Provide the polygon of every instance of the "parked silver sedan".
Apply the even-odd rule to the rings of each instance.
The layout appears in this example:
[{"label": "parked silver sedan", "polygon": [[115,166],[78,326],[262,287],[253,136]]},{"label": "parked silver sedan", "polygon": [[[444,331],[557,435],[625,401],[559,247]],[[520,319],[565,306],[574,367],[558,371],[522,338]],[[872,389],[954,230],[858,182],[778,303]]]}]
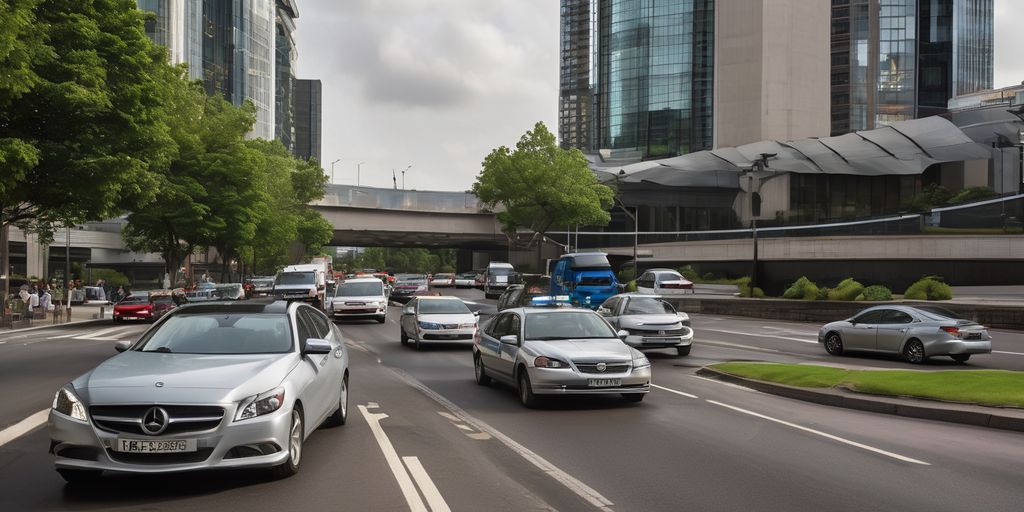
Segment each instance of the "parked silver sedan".
[{"label": "parked silver sedan", "polygon": [[193,304],[176,309],[159,321],[134,344],[118,343],[118,354],[56,391],[49,417],[50,452],[54,454],[57,471],[70,483],[92,481],[104,471],[155,473],[246,467],[270,467],[277,476],[289,476],[298,471],[302,458],[304,440],[321,424],[344,425],[348,410],[348,356],[339,331],[324,314],[307,304],[282,302]]},{"label": "parked silver sedan", "polygon": [[677,312],[673,306],[659,296],[633,293],[616,295],[606,300],[597,310],[614,328],[627,331],[628,335],[623,339],[626,344],[639,349],[675,348],[679,356],[688,356],[692,348],[693,334],[688,314]]},{"label": "parked silver sedan", "polygon": [[823,326],[818,335],[818,340],[830,355],[840,355],[847,351],[863,351],[893,353],[902,355],[903,359],[911,363],[919,364],[934,356],[948,356],[960,363],[968,361],[972,354],[991,354],[991,337],[986,328],[972,321],[957,318],[956,314],[940,308],[926,306],[920,307],[887,305],[868,308],[849,319],[830,323]]},{"label": "parked silver sedan", "polygon": [[494,379],[516,386],[520,400],[527,407],[536,407],[538,395],[601,394],[621,394],[627,401],[640,402],[650,390],[651,364],[641,352],[624,344],[616,331],[599,315],[590,310],[555,308],[516,308],[503,311],[489,322],[478,335],[473,347],[475,376],[478,384],[487,385]]}]

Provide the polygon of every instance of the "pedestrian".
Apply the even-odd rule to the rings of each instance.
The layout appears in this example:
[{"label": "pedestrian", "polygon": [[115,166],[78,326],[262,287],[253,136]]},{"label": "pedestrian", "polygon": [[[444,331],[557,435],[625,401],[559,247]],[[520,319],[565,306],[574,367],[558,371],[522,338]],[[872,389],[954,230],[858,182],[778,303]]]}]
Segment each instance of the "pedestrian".
[{"label": "pedestrian", "polygon": [[114,294],[112,298],[112,302],[117,302],[126,297],[125,293],[126,293],[124,288],[123,286],[119,286],[117,290]]}]

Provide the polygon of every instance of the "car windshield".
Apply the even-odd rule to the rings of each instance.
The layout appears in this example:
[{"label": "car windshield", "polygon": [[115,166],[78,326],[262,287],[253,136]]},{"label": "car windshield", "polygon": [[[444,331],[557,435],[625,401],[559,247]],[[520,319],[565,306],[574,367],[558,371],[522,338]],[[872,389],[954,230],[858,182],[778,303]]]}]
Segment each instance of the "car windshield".
[{"label": "car windshield", "polygon": [[217,314],[190,314],[173,316],[145,338],[136,350],[143,352],[185,353],[186,354],[248,354],[283,353],[291,351],[293,346],[287,317],[283,315],[221,313]]},{"label": "car windshield", "polygon": [[588,275],[582,275],[577,278],[577,283],[582,286],[610,286],[612,282],[612,277],[609,275],[602,276]]},{"label": "car windshield", "polygon": [[383,288],[381,283],[378,281],[375,282],[342,283],[336,290],[335,296],[340,297],[377,296],[383,295]]},{"label": "car windshield", "polygon": [[262,288],[263,287],[271,287],[274,283],[274,279],[257,279],[250,282],[254,287]]},{"label": "car windshield", "polygon": [[664,300],[652,298],[633,298],[628,301],[624,314],[628,315],[669,314],[673,315],[677,313],[672,306]]},{"label": "car windshield", "polygon": [[468,307],[460,300],[421,300],[419,302],[418,312],[421,314],[467,314],[471,313]]},{"label": "car windshield", "polygon": [[488,274],[495,276],[508,276],[512,275],[515,271],[511,268],[503,267],[493,267],[488,269]]},{"label": "car windshield", "polygon": [[244,290],[241,284],[234,283],[236,284],[218,285],[215,290],[215,294],[220,297],[226,299],[237,300],[244,297]]},{"label": "car windshield", "polygon": [[575,269],[584,268],[610,268],[610,265],[606,255],[602,254],[583,254],[574,256],[572,259],[571,267]]},{"label": "car windshield", "polygon": [[278,274],[275,280],[275,285],[306,285],[315,283],[315,272],[288,272]]},{"label": "car windshield", "polygon": [[148,303],[148,294],[133,294],[121,300],[119,304],[127,305],[138,304],[144,304]]},{"label": "car windshield", "polygon": [[396,284],[401,285],[412,285],[425,284],[427,279],[423,276],[401,276],[396,279]]},{"label": "car windshield", "polygon": [[600,316],[592,312],[583,310],[567,312],[535,312],[527,314],[525,325],[525,339],[540,340],[574,339],[581,338],[617,338],[615,333]]}]

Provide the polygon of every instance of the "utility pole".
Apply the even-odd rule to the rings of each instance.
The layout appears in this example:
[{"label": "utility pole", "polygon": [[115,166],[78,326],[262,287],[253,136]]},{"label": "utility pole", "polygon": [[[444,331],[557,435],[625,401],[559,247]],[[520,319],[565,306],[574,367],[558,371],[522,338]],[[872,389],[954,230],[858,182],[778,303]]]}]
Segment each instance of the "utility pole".
[{"label": "utility pole", "polygon": [[335,164],[341,160],[340,158],[331,162],[331,184],[335,184],[334,177],[334,168]]},{"label": "utility pole", "polygon": [[406,189],[405,178],[406,173],[410,168],[411,170],[412,165],[408,165],[407,168],[402,171],[403,182],[403,186],[402,189],[404,190]]},{"label": "utility pole", "polygon": [[752,290],[757,286],[758,280],[758,270],[759,264],[758,257],[757,218],[760,214],[760,202],[759,195],[755,210],[755,179],[759,182],[761,178],[756,174],[765,172],[768,168],[768,159],[777,155],[776,154],[762,153],[759,159],[754,162],[749,172],[750,183],[748,192],[751,220],[752,242],[753,246],[750,288]]},{"label": "utility pole", "polygon": [[[639,208],[636,208],[636,212],[630,212],[621,200],[619,196],[619,188],[617,185],[616,189],[616,193],[613,197],[615,204],[633,221],[634,227],[633,261],[634,273],[634,279],[639,278],[638,259],[638,228],[639,230],[638,220]],[[620,178],[625,176],[625,171],[621,169],[616,177],[616,182],[618,186]]]}]

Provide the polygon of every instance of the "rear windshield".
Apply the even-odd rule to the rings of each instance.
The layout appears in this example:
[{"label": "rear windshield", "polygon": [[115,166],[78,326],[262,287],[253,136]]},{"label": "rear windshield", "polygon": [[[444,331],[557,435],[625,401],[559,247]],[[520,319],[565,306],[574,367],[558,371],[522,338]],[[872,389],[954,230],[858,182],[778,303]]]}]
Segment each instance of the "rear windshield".
[{"label": "rear windshield", "polygon": [[153,331],[135,350],[146,352],[180,353],[191,354],[246,354],[283,353],[291,351],[293,347],[287,316],[283,315],[249,314],[236,313],[221,313],[217,314],[189,314],[172,316]]},{"label": "rear windshield", "polygon": [[260,279],[258,280],[252,280],[251,283],[254,287],[271,287],[274,283],[274,279]]},{"label": "rear windshield", "polygon": [[161,297],[157,297],[153,298],[152,303],[157,304],[174,304],[173,300],[171,296],[159,296]]},{"label": "rear windshield", "polygon": [[577,281],[579,285],[586,286],[609,286],[612,284],[612,280],[611,276],[588,276],[584,275],[579,277]]},{"label": "rear windshield", "polygon": [[343,283],[337,287],[335,296],[340,297],[377,296],[383,295],[383,285],[379,282],[364,282],[362,283]]},{"label": "rear windshield", "polygon": [[542,340],[570,339],[579,338],[615,338],[616,334],[600,316],[590,311],[574,311],[570,312],[541,312],[531,313],[526,316],[525,329],[525,339]]},{"label": "rear windshield", "polygon": [[676,314],[676,312],[670,304],[663,300],[651,298],[633,298],[629,300],[624,314],[629,315],[660,314]]},{"label": "rear windshield", "polygon": [[610,266],[606,255],[600,254],[593,254],[589,255],[578,255],[573,257],[571,266],[575,269],[582,268],[609,268]]},{"label": "rear windshield", "polygon": [[277,275],[275,281],[275,285],[298,285],[315,284],[315,272],[289,272],[287,273],[282,273]]},{"label": "rear windshield", "polygon": [[409,285],[426,284],[426,280],[425,276],[404,276],[396,278],[396,284],[401,285]]},{"label": "rear windshield", "polygon": [[131,305],[132,304],[144,304],[148,303],[148,296],[144,294],[140,294],[138,295],[132,295],[125,298],[120,301],[119,304]]},{"label": "rear windshield", "polygon": [[418,310],[420,314],[467,314],[471,312],[467,306],[462,301],[456,300],[420,300]]}]

